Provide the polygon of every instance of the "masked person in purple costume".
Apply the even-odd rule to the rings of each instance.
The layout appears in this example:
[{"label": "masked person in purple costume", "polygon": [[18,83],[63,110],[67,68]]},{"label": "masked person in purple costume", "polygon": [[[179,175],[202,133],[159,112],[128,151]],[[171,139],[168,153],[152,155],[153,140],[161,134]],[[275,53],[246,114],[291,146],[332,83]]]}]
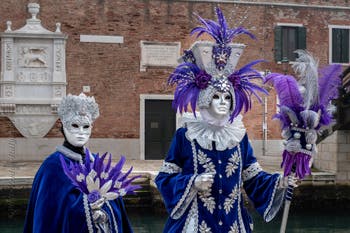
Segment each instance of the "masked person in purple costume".
[{"label": "masked person in purple costume", "polygon": [[[193,29],[192,34],[208,33],[216,42],[204,41],[197,41],[192,46],[182,57],[182,62],[169,77],[169,84],[176,84],[173,106],[181,112],[187,112],[187,106],[191,105],[194,114],[185,113],[182,120],[183,126],[176,131],[166,158],[156,179],[156,184],[162,195],[168,212],[170,216],[165,226],[164,233],[197,233],[212,233],[223,232],[227,233],[252,232],[253,228],[253,222],[243,203],[242,188],[244,189],[256,209],[267,222],[273,219],[280,208],[283,201],[285,191],[288,183],[296,184],[293,179],[284,178],[279,174],[269,174],[263,171],[255,157],[240,115],[241,110],[247,111],[251,106],[251,95],[258,97],[257,92],[267,93],[264,89],[250,80],[263,77],[251,67],[261,60],[254,61],[237,70],[235,68],[245,45],[231,43],[232,39],[239,34],[245,34],[253,38],[255,37],[242,27],[232,29],[228,28],[226,21],[221,11],[217,8],[218,23],[198,17],[204,26]],[[199,109],[199,113],[194,110]]]},{"label": "masked person in purple costume", "polygon": [[107,200],[102,198],[93,202],[82,192],[74,186],[72,182],[65,173],[61,164],[60,157],[67,163],[78,163],[83,164],[87,156],[92,160],[94,159],[93,155],[85,153],[84,147],[90,138],[93,122],[99,115],[99,111],[98,106],[93,97],[86,97],[83,93],[78,96],[69,95],[63,98],[58,110],[58,114],[61,120],[63,127],[63,134],[65,138],[63,145],[57,147],[57,151],[50,155],[43,163],[35,176],[33,184],[25,221],[24,233],[79,233],[91,233],[95,232],[100,233],[127,233],[132,232],[126,213],[122,199],[118,198],[112,201]]}]

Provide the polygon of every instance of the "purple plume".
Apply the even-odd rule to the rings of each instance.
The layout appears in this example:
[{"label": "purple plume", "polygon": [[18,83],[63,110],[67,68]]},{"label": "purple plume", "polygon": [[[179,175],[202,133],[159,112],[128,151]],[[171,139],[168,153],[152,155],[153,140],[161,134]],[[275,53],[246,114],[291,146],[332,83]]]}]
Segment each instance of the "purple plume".
[{"label": "purple plume", "polygon": [[198,33],[197,34],[197,38],[201,36],[204,32],[208,34],[219,44],[227,44],[231,42],[235,37],[241,34],[245,34],[249,36],[253,39],[255,39],[255,36],[243,27],[239,27],[230,29],[227,24],[226,20],[220,8],[216,8],[216,13],[218,22],[201,18],[199,15],[197,15],[198,19],[203,25],[203,27],[199,27],[201,26],[195,28],[191,31],[191,35]]},{"label": "purple plume", "polygon": [[295,78],[292,76],[288,75],[284,75],[277,73],[270,73],[265,79],[265,83],[269,83],[273,85],[276,91],[279,98],[280,104],[281,106],[285,106],[295,111],[300,110],[302,107],[303,102],[303,98],[299,91],[299,87],[297,82]]},{"label": "purple plume", "polygon": [[170,76],[168,80],[168,85],[172,85],[177,84],[177,86],[174,95],[173,108],[180,111],[180,113],[187,112],[187,107],[189,103],[195,116],[196,104],[200,90],[207,88],[211,80],[211,76],[204,71],[199,68],[196,64],[190,63],[181,63]]},{"label": "purple plume", "polygon": [[257,93],[258,91],[267,95],[269,93],[265,89],[254,83],[250,80],[257,79],[262,79],[263,81],[263,76],[259,72],[251,67],[258,63],[263,62],[263,60],[256,60],[247,64],[240,69],[231,74],[228,78],[232,85],[234,89],[236,106],[230,117],[231,123],[235,117],[243,110],[246,112],[251,108],[251,95],[254,95],[260,101],[262,100]]},{"label": "purple plume", "polygon": [[336,99],[338,96],[339,92],[339,88],[341,85],[341,80],[340,76],[342,72],[342,68],[341,65],[337,64],[327,66],[319,71],[320,75],[319,82],[319,104],[323,106],[327,106],[331,100]]}]

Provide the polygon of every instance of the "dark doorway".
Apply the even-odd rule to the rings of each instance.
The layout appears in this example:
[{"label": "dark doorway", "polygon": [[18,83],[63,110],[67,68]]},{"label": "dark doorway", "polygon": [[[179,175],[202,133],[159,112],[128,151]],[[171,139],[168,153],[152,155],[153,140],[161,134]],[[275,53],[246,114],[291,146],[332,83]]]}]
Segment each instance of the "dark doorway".
[{"label": "dark doorway", "polygon": [[168,150],[174,133],[176,128],[176,114],[172,107],[172,100],[153,100],[155,99],[147,100],[146,98],[145,103],[145,160],[153,160],[164,159],[166,154]]}]

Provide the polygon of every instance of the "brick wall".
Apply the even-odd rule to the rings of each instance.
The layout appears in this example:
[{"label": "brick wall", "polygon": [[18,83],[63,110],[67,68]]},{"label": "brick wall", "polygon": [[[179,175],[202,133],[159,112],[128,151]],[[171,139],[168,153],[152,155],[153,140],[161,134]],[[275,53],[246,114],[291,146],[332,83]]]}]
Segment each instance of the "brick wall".
[{"label": "brick wall", "polygon": [[350,183],[350,130],[338,130],[328,137],[318,145],[318,153],[315,158],[314,162],[314,166],[319,169],[325,171],[336,173],[336,179],[337,183]]},{"label": "brick wall", "polygon": [[[248,45],[237,67],[239,67],[253,59],[266,59],[267,63],[255,67],[261,70],[267,69],[282,73],[280,65],[275,64],[273,55],[274,39],[273,29],[277,22],[282,23],[301,23],[307,28],[307,48],[319,58],[321,65],[326,64],[328,60],[328,24],[343,24],[350,25],[348,10],[331,9],[333,8],[267,5],[256,5],[236,3],[215,3],[195,1],[135,0],[122,1],[110,0],[86,0],[82,1],[64,0],[37,0],[41,7],[39,16],[45,27],[53,31],[57,21],[62,23],[62,31],[68,35],[67,48],[67,93],[79,94],[82,90],[82,86],[87,85],[91,87],[91,95],[94,95],[101,107],[101,116],[95,123],[92,137],[103,138],[139,138],[139,95],[148,93],[159,94],[170,94],[174,90],[166,86],[166,79],[173,69],[149,69],[145,72],[139,72],[140,50],[140,40],[168,42],[180,41],[183,49],[188,48],[195,38],[189,37],[189,31],[198,23],[192,13],[197,13],[205,18],[214,18],[214,7],[218,5],[222,8],[231,26],[237,26],[241,23],[258,37],[256,42],[243,35],[235,41],[244,43]],[[0,31],[4,31],[6,27],[6,21],[11,20],[13,30],[22,27],[29,16],[26,7],[28,3],[34,1],[22,0],[2,0],[0,11]],[[244,120],[251,139],[262,139],[262,107],[255,99],[252,111],[245,116]],[[110,35],[124,36],[124,44],[81,43],[79,39],[81,34]],[[270,120],[275,111],[275,97],[272,91],[268,100],[268,139],[280,139],[279,124]],[[18,132],[6,118],[0,117],[0,137],[21,136]],[[308,1],[288,1],[289,3],[312,4],[340,6],[349,6],[348,1]],[[60,137],[59,123],[45,137]],[[282,4],[284,1],[275,1]],[[234,24],[233,19],[238,20]]]}]

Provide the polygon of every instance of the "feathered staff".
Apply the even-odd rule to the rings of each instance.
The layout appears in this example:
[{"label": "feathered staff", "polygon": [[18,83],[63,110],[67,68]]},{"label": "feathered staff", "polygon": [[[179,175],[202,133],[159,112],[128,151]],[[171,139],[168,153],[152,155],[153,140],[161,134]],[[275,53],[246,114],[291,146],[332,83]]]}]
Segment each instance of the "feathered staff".
[{"label": "feathered staff", "polygon": [[[285,149],[283,152],[283,160],[281,165],[284,169],[284,176],[289,176],[293,171],[298,179],[303,179],[307,175],[311,174],[311,170],[312,156],[316,154],[316,145],[317,135],[321,130],[332,122],[332,114],[329,110],[333,108],[330,101],[338,97],[338,89],[341,83],[340,75],[342,70],[340,65],[331,65],[321,70],[318,70],[318,62],[313,58],[311,54],[303,50],[297,50],[298,57],[293,67],[295,72],[299,77],[299,83],[293,76],[274,73],[267,76],[265,82],[270,83],[274,86],[280,101],[280,112],[274,116],[281,121],[282,135],[286,140]],[[280,233],[285,232],[289,209],[293,191],[293,187],[289,186],[287,190],[285,206]]]}]

